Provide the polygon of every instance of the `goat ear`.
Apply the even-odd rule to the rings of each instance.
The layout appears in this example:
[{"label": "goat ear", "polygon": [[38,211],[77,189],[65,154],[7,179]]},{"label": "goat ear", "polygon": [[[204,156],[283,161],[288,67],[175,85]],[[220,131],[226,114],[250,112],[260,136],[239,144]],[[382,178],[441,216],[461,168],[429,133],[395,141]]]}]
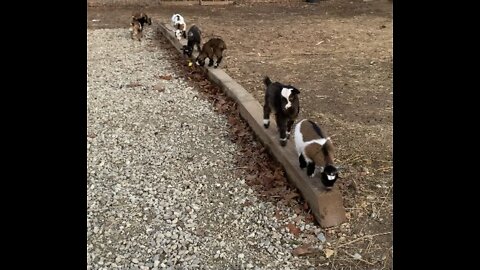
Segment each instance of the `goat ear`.
[{"label": "goat ear", "polygon": [[298,89],[294,88],[293,87],[292,93],[295,94],[300,94],[300,91]]}]

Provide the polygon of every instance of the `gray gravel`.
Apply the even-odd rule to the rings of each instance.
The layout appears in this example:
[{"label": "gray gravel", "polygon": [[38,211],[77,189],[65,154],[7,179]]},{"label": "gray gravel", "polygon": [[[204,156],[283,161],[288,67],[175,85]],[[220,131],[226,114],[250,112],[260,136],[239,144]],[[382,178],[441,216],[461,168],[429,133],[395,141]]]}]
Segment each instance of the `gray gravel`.
[{"label": "gray gravel", "polygon": [[[183,79],[175,76],[175,71],[164,57],[168,52],[161,49],[153,38],[153,26],[145,29],[145,38],[140,42],[131,40],[128,29],[87,30],[87,96],[88,106],[87,145],[87,269],[306,269],[312,264],[304,257],[296,257],[291,254],[292,250],[302,244],[310,242],[320,249],[326,244],[320,228],[294,221],[297,216],[291,209],[260,201],[254,191],[245,184],[243,170],[233,168],[237,147],[226,138],[228,132],[226,118],[215,113],[208,102],[198,97],[198,92]],[[284,226],[291,221],[303,230],[296,238]],[[287,218],[280,220],[274,218],[275,209],[283,212]],[[172,80],[159,80],[160,75],[173,75]],[[246,199],[254,204],[244,206]]]}]

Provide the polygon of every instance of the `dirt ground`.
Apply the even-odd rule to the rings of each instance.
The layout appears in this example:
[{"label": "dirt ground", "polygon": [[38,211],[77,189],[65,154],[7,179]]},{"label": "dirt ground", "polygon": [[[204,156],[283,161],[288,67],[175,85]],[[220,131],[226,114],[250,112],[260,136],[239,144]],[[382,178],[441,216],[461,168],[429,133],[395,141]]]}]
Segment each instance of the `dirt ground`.
[{"label": "dirt ground", "polygon": [[[221,66],[225,71],[263,104],[263,76],[268,75],[272,80],[294,85],[300,89],[301,118],[311,118],[325,128],[335,144],[337,162],[345,168],[338,183],[343,194],[348,220],[347,224],[327,230],[327,238],[335,244],[330,248],[336,251],[332,257],[317,253],[305,256],[313,263],[332,269],[391,269],[393,257],[393,208],[392,204],[393,172],[393,15],[392,3],[388,0],[354,1],[330,0],[315,4],[303,3],[266,3],[219,6],[165,6],[142,8],[118,8],[104,7],[88,8],[87,23],[88,28],[128,28],[129,17],[133,11],[143,10],[153,18],[154,23],[168,22],[172,14],[179,13],[185,17],[187,25],[196,24],[203,31],[203,43],[213,36],[221,36],[228,46]],[[355,253],[361,254],[361,258],[353,259]]]}]

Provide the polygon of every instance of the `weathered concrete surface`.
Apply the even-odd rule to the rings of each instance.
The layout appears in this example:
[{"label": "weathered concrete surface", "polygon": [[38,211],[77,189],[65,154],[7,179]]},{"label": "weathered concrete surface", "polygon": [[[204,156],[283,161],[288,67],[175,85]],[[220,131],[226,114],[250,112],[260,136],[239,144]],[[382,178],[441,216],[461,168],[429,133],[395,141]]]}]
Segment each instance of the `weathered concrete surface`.
[{"label": "weathered concrete surface", "polygon": [[[225,93],[236,101],[241,115],[244,118],[260,140],[270,151],[275,158],[281,163],[285,170],[289,179],[300,191],[302,195],[312,209],[312,212],[321,226],[325,228],[339,225],[346,221],[345,209],[343,205],[343,199],[339,190],[336,186],[332,190],[327,191],[318,179],[309,178],[304,170],[301,170],[298,164],[298,157],[294,145],[293,137],[290,139],[287,146],[283,147],[279,144],[276,124],[273,118],[268,129],[263,128],[263,109],[259,102],[239,84],[236,82],[220,68],[208,68],[204,68],[210,80],[219,85]],[[159,30],[173,45],[177,50],[181,51],[181,47],[186,44],[186,40],[178,41],[175,37],[171,27],[167,24],[159,23]]]}]

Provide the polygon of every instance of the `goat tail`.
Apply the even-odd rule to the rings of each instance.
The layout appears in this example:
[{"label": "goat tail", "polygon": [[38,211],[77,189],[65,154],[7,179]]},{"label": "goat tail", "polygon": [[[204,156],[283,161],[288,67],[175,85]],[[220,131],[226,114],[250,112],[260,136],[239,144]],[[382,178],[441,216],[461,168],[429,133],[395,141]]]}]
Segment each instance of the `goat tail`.
[{"label": "goat tail", "polygon": [[272,82],[268,76],[265,76],[264,81],[263,79],[264,84],[268,87]]}]

